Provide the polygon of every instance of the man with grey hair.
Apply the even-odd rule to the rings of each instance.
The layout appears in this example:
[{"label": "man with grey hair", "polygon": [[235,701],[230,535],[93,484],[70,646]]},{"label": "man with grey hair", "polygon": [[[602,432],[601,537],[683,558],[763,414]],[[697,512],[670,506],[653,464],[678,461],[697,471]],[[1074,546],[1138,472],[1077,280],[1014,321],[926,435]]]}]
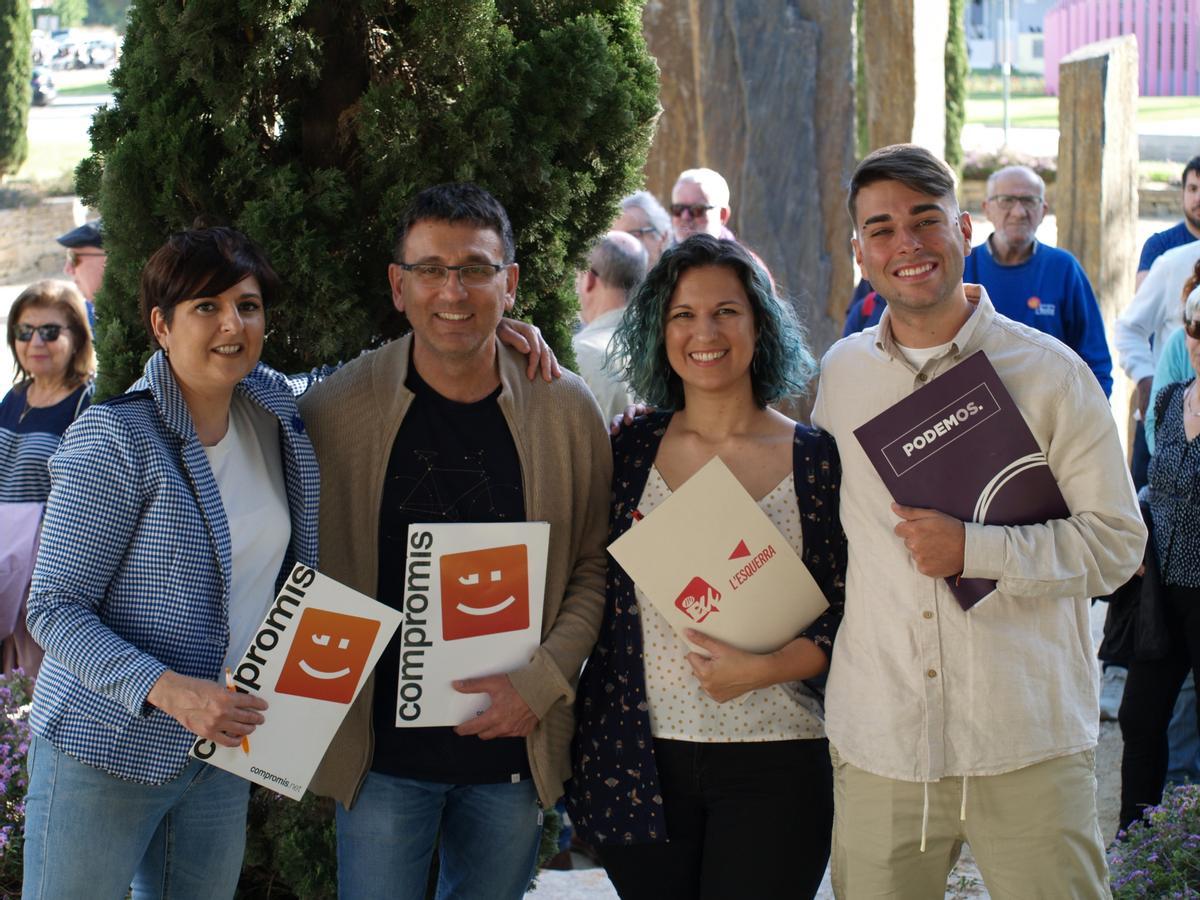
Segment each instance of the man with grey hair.
[{"label": "man with grey hair", "polygon": [[621,320],[629,296],[644,278],[648,269],[647,251],[637,239],[623,231],[614,230],[607,233],[592,251],[588,260],[589,268],[576,273],[576,290],[580,305],[580,317],[585,326],[572,338],[579,372],[595,396],[608,422],[635,401],[633,396],[617,372],[619,363],[605,365],[613,335]]},{"label": "man with grey hair", "polygon": [[1087,363],[1107,395],[1112,391],[1112,363],[1100,310],[1089,280],[1077,260],[1067,251],[1039,243],[1035,234],[1047,211],[1044,180],[1027,166],[1008,166],[993,173],[988,180],[983,212],[996,229],[985,242],[974,247],[965,264],[964,282],[984,285],[999,313],[1056,337],[1072,349]]},{"label": "man with grey hair", "polygon": [[637,238],[645,248],[648,256],[648,266],[652,267],[657,263],[671,236],[671,223],[670,216],[655,197],[647,191],[641,190],[621,199],[621,212],[612,225],[612,230],[625,232]]},{"label": "man with grey hair", "polygon": [[687,169],[680,174],[672,190],[671,214],[675,241],[681,243],[693,234],[706,233],[718,238],[736,240],[734,234],[726,227],[731,214],[729,185],[721,174],[709,168]]}]

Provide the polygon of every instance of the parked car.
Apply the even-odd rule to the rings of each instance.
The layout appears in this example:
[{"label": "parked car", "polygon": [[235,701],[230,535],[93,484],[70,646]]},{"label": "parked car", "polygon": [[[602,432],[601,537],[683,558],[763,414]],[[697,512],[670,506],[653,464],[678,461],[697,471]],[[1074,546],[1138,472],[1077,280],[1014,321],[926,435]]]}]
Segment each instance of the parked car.
[{"label": "parked car", "polygon": [[38,66],[33,69],[32,76],[32,103],[36,106],[47,106],[57,97],[57,90],[50,71],[47,67]]}]

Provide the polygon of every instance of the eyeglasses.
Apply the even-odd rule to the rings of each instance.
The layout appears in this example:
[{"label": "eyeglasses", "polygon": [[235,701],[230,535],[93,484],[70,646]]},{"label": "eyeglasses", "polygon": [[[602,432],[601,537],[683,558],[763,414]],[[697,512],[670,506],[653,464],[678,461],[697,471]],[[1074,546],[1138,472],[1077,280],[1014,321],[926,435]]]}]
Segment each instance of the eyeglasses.
[{"label": "eyeglasses", "polygon": [[629,234],[638,238],[646,234],[659,234],[658,230],[652,226],[644,226],[644,227],[625,229],[625,233]]},{"label": "eyeglasses", "polygon": [[1028,195],[1015,195],[1002,194],[989,197],[988,201],[997,204],[1001,210],[1009,211],[1018,203],[1031,213],[1044,204],[1044,198],[1040,196]]},{"label": "eyeglasses", "polygon": [[418,264],[396,263],[400,268],[412,274],[420,284],[429,287],[441,287],[446,283],[451,271],[457,272],[460,283],[465,287],[483,287],[489,285],[498,273],[508,268],[508,264],[474,264],[451,266],[428,264]]},{"label": "eyeglasses", "polygon": [[691,218],[698,219],[715,206],[702,204],[671,204],[670,210],[673,217],[683,217],[685,212],[689,213]]},{"label": "eyeglasses", "polygon": [[49,343],[56,341],[66,326],[58,324],[45,324],[40,326],[18,325],[15,336],[18,342],[27,342],[31,341],[35,332],[39,335],[44,342]]},{"label": "eyeglasses", "polygon": [[1187,336],[1195,340],[1200,340],[1200,320],[1184,318],[1184,328]]},{"label": "eyeglasses", "polygon": [[94,252],[83,252],[73,249],[66,250],[68,262],[72,266],[78,266],[80,259],[87,257],[98,257],[106,256],[106,252],[102,251]]}]

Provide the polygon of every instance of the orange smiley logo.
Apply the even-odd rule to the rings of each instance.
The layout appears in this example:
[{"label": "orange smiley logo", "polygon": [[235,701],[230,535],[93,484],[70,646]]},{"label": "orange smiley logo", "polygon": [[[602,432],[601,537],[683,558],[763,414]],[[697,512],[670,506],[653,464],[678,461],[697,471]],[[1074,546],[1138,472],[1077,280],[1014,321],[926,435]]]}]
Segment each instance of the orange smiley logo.
[{"label": "orange smiley logo", "polygon": [[443,639],[452,640],[525,629],[530,625],[527,547],[522,544],[444,555],[440,559]]},{"label": "orange smiley logo", "polygon": [[353,699],[380,627],[379,621],[309,607],[303,613],[276,688],[276,692],[347,704]]}]

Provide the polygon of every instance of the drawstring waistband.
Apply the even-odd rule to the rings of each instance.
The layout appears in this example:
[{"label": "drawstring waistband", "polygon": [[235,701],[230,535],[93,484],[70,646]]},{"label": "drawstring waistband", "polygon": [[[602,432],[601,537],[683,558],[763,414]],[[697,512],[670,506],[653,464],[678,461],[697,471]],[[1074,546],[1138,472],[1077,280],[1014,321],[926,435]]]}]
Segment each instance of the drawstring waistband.
[{"label": "drawstring waistband", "polygon": [[[923,805],[921,831],[920,853],[926,852],[929,811],[929,782],[923,782]],[[966,818],[967,790],[968,776],[964,775],[962,779],[962,795],[960,809],[960,821],[965,822]]]}]

